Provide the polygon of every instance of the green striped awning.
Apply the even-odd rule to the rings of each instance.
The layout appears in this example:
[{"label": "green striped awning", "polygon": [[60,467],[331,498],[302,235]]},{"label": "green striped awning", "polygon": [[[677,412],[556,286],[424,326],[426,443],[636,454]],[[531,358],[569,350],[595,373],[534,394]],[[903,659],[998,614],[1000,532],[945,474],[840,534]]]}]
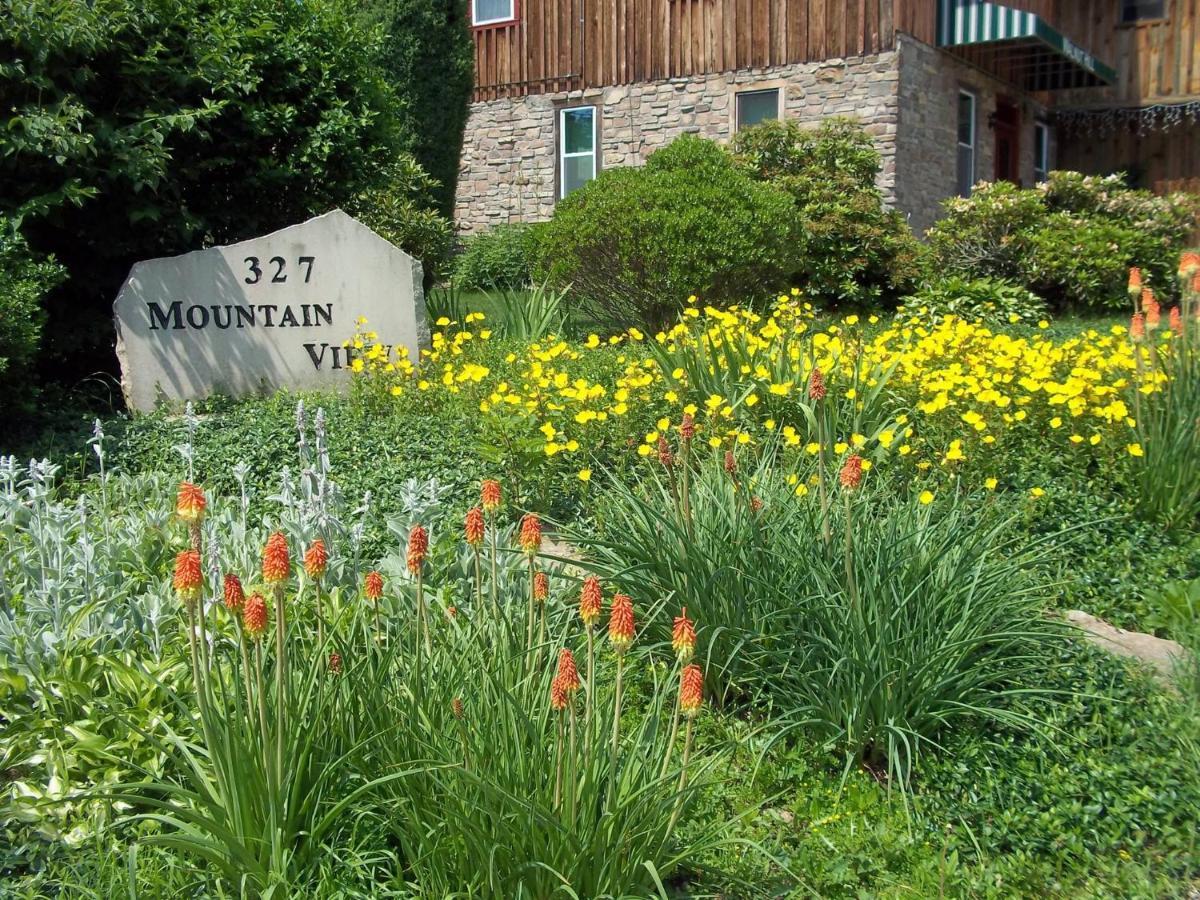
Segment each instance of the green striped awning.
[{"label": "green striped awning", "polygon": [[1037,14],[982,0],[938,0],[937,44],[1013,85],[1032,92],[1076,88],[1112,84],[1116,79],[1115,71],[1051,26]]}]

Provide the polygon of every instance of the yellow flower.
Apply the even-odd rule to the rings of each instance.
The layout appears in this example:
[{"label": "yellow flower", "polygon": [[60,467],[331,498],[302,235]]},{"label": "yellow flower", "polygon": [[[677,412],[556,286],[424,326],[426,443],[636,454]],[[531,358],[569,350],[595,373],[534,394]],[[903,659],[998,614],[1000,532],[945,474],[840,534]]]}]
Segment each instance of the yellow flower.
[{"label": "yellow flower", "polygon": [[801,483],[796,486],[795,491],[795,495],[799,497],[807,496],[809,490],[806,484]]},{"label": "yellow flower", "polygon": [[849,445],[845,442],[837,442],[834,446],[834,452],[839,455],[844,454],[847,450]]},{"label": "yellow flower", "polygon": [[1140,443],[1135,442],[1127,445],[1126,449],[1129,455],[1133,457],[1144,457],[1144,452]]},{"label": "yellow flower", "polygon": [[591,468],[584,468],[579,471],[577,476],[580,481],[585,482],[589,482],[592,474]]},{"label": "yellow flower", "polygon": [[990,491],[994,491],[998,484],[998,480],[994,477],[988,477],[984,483],[986,488]]},{"label": "yellow flower", "polygon": [[589,334],[585,346],[590,349],[593,349],[599,346],[601,342],[599,336],[593,333],[594,334]]},{"label": "yellow flower", "polygon": [[923,505],[927,505],[933,502],[934,494],[928,490],[923,490],[919,496],[919,502]]},{"label": "yellow flower", "polygon": [[718,448],[721,446],[722,442],[720,438],[715,436],[709,438],[708,442],[711,448]]},{"label": "yellow flower", "polygon": [[1035,498],[1039,498],[1045,495],[1046,492],[1040,487],[1033,487],[1030,492],[1031,496]]}]

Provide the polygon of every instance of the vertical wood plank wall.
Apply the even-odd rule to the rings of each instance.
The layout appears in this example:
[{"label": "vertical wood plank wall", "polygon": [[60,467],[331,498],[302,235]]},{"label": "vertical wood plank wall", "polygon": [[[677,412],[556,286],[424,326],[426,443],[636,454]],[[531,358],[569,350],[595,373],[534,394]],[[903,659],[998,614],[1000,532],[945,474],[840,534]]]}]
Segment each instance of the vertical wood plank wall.
[{"label": "vertical wood plank wall", "polygon": [[[679,76],[873,54],[894,47],[894,11],[900,0],[518,0],[518,21],[475,29],[476,100],[658,80]],[[932,18],[935,0],[923,0]]]},{"label": "vertical wood plank wall", "polygon": [[[1167,0],[1167,18],[1122,26],[1119,21],[1120,7],[1118,0],[1002,0],[1004,5],[1035,13],[1087,51],[1117,69],[1118,79],[1113,87],[1057,93],[1053,102],[1063,106],[1121,106],[1145,104],[1200,97],[1200,0]],[[931,44],[935,42],[936,4],[933,0],[896,0],[896,29]]]}]

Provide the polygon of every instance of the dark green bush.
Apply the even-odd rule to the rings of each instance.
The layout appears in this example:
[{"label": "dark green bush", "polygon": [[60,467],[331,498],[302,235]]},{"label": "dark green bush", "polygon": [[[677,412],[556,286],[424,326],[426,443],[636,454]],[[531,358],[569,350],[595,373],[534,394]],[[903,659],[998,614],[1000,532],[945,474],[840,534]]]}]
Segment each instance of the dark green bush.
[{"label": "dark green bush", "polygon": [[969,279],[954,275],[928,283],[905,302],[916,312],[923,310],[935,316],[954,315],[963,319],[1002,326],[1020,323],[1030,324],[1038,321],[1046,314],[1046,307],[1041,298],[1024,288],[998,279]]},{"label": "dark green bush", "polygon": [[794,251],[796,213],[788,195],[739,171],[730,155],[715,143],[686,135],[653,155],[645,167],[609,169],[561,202],[539,241],[539,269],[556,284],[572,284],[574,300],[601,323],[619,327],[642,324],[657,329],[669,323],[691,293],[716,306],[762,300],[786,286]]},{"label": "dark green bush", "polygon": [[1053,309],[1079,308],[1093,310],[1124,310],[1129,302],[1124,289],[1129,266],[1138,266],[1158,294],[1169,301],[1178,290],[1174,274],[1179,254],[1200,222],[1200,201],[1184,193],[1161,197],[1127,187],[1120,176],[1097,177],[1071,172],[1053,172],[1046,183],[1026,190],[1007,182],[979,185],[971,197],[946,200],[947,215],[928,232],[935,271],[971,278],[1001,278],[1023,286],[1042,297]]},{"label": "dark green bush", "polygon": [[854,121],[833,117],[816,128],[802,128],[794,122],[770,121],[739,133],[735,141],[738,163],[744,170],[788,192],[795,202],[799,225],[793,251],[793,277],[812,299],[826,304],[891,305],[914,286],[920,274],[919,246],[899,211],[886,209],[876,181],[881,160],[870,136]]},{"label": "dark green bush", "polygon": [[439,184],[424,171],[414,158],[405,153],[391,163],[385,169],[386,180],[357,196],[349,205],[349,211],[382,236],[422,261],[427,278],[437,277],[445,270],[454,238],[454,224],[432,207],[431,200]]},{"label": "dark green bush", "polygon": [[[42,305],[43,295],[63,279],[63,268],[51,259],[40,259],[31,253],[13,221],[0,217],[0,385],[5,384],[33,358],[39,345],[45,316]],[[0,399],[0,408],[8,404]]]},{"label": "dark green bush", "polygon": [[401,144],[437,182],[434,194],[437,209],[446,217],[452,217],[463,138],[474,82],[474,42],[470,33],[468,10],[470,0],[370,0],[363,4],[363,16],[370,25],[381,25],[385,34],[379,58],[389,83],[399,97]]},{"label": "dark green bush", "polygon": [[464,290],[518,290],[534,282],[532,269],[536,261],[537,233],[532,226],[513,223],[499,225],[487,231],[472,235],[465,239],[462,251],[455,260],[454,273],[457,285]]}]

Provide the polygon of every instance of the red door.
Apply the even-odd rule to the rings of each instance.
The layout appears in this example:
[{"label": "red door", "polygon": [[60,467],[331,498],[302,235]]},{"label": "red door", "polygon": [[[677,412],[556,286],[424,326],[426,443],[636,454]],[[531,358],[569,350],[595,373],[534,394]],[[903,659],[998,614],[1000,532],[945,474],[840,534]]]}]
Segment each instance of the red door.
[{"label": "red door", "polygon": [[998,99],[993,122],[995,141],[994,164],[994,180],[1020,183],[1020,113],[1017,107],[1009,101]]}]

